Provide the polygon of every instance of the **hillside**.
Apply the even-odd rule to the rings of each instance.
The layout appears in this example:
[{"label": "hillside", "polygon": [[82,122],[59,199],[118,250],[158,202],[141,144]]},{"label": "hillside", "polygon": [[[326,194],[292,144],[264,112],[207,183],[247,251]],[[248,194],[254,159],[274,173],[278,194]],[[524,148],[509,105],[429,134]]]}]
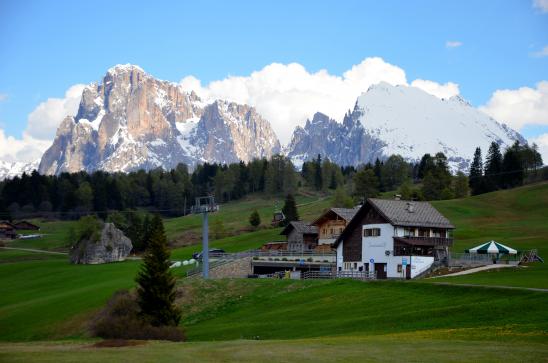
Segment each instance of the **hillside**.
[{"label": "hillside", "polygon": [[[175,274],[179,277],[180,303],[185,312],[183,324],[191,341],[246,339],[289,339],[310,348],[313,357],[324,349],[317,342],[337,341],[335,350],[352,349],[363,353],[363,347],[388,346],[395,339],[417,342],[458,355],[467,347],[473,346],[481,350],[480,340],[497,349],[478,355],[496,361],[509,356],[523,347],[528,347],[528,357],[539,357],[546,353],[547,307],[546,292],[431,285],[429,281],[364,283],[349,281],[308,281],[252,280],[199,282],[184,280],[185,269],[175,269]],[[64,256],[16,251],[0,250],[0,341],[25,341],[78,338],[86,340],[86,320],[118,289],[132,287],[139,262],[133,261],[104,265],[76,266],[68,264]],[[459,200],[443,201],[434,203],[457,226],[455,249],[460,250],[493,237],[519,249],[537,248],[546,257],[547,213],[548,182]],[[446,280],[454,283],[469,282],[491,285],[503,285],[548,288],[546,264],[536,263],[516,271],[491,272]],[[246,201],[229,203],[218,214],[228,227],[239,228],[247,223],[248,207],[258,207],[267,218],[271,201],[252,198]],[[211,244],[233,252],[257,247],[263,242],[277,237],[279,229],[264,229],[214,241]],[[52,234],[42,242],[28,241],[34,248],[57,248],[60,244],[55,239],[55,227],[62,236],[69,222],[53,222],[49,227]],[[188,229],[199,228],[190,216],[166,222],[173,238]],[[326,200],[316,201],[311,197],[301,202],[311,203],[301,207],[302,215],[310,217],[328,204]],[[173,259],[187,259],[199,246],[173,249]],[[14,346],[8,349],[25,357],[34,350],[25,344],[23,352]],[[190,344],[198,355],[212,343]],[[288,346],[287,341],[258,343],[271,347]],[[257,346],[242,342],[240,346],[252,353]],[[359,349],[351,344],[355,341],[364,342]],[[81,350],[76,348],[68,356],[73,358]],[[17,241],[18,246],[24,246],[25,241]],[[56,350],[57,345],[46,349]]]},{"label": "hillside", "polygon": [[[454,233],[455,243],[452,250],[456,252],[463,252],[463,250],[491,240],[495,240],[519,250],[537,249],[540,256],[548,262],[548,183],[544,182],[513,189],[494,192],[458,200],[450,200],[433,202],[434,206],[454,223],[457,228]],[[496,271],[488,272],[437,280],[464,283],[472,283],[492,285],[504,285],[548,288],[548,263],[536,263],[518,270]]]}]

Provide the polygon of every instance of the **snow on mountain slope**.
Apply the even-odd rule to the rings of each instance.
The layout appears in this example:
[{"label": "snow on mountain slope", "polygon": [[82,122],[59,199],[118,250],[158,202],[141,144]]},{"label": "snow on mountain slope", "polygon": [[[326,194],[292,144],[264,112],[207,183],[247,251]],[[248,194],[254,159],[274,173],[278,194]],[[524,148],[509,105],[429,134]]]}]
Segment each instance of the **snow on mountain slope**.
[{"label": "snow on mountain slope", "polygon": [[444,152],[449,160],[465,168],[475,149],[479,145],[484,151],[493,140],[503,146],[509,146],[516,140],[525,141],[518,133],[501,124],[472,106],[460,97],[456,96],[446,100],[437,98],[415,87],[399,86],[393,86],[386,83],[381,83],[372,87],[358,98],[355,111],[368,134],[383,141],[386,145],[382,150],[385,155],[398,154],[410,159],[418,159],[426,153]]},{"label": "snow on mountain slope", "polygon": [[386,83],[380,83],[371,87],[358,98],[353,112],[346,115],[342,123],[315,116],[312,122],[307,122],[304,128],[296,128],[287,153],[297,164],[321,154],[342,165],[357,165],[374,161],[378,157],[385,158],[393,154],[398,154],[409,160],[417,161],[426,153],[434,154],[441,151],[446,155],[453,170],[467,170],[476,146],[486,150],[491,142],[495,141],[504,147],[510,145],[516,140],[526,142],[521,135],[476,109],[458,96],[446,100],[437,98],[415,87],[401,86],[393,86]]},{"label": "snow on mountain slope", "polygon": [[28,163],[18,162],[12,162],[4,161],[0,160],[0,181],[6,179],[10,179],[23,174],[24,173],[30,174],[34,170],[38,169],[39,160],[32,162]]},{"label": "snow on mountain slope", "polygon": [[[139,67],[131,65],[118,65],[108,70],[101,82],[91,84],[84,89],[77,116],[67,116],[59,126],[53,145],[45,152],[40,163],[39,172],[46,174],[57,174],[65,171],[72,172],[83,170],[90,172],[98,169],[113,172],[157,168],[172,169],[180,162],[191,166],[203,162],[230,162],[270,156],[280,151],[279,143],[268,122],[262,119],[252,107],[219,101],[206,106],[194,92],[186,93],[177,84],[159,80],[146,73]],[[220,140],[226,141],[221,145]]]}]

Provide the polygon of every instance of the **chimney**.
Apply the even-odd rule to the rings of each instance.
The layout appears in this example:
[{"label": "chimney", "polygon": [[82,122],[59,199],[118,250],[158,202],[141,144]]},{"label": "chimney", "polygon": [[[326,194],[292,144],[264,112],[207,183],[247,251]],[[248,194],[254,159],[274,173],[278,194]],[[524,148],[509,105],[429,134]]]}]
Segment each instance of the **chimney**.
[{"label": "chimney", "polygon": [[412,203],[408,202],[406,205],[406,210],[410,213],[414,213],[414,205]]}]

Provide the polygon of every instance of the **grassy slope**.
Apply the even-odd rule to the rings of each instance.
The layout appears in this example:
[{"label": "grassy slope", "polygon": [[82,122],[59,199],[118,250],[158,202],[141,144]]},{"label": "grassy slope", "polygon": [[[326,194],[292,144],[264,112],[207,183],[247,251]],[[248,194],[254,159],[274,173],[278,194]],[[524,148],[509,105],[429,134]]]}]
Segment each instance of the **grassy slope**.
[{"label": "grassy slope", "polygon": [[[520,250],[537,249],[540,255],[548,262],[548,182],[504,191],[500,191],[463,199],[434,202],[435,206],[456,225],[454,251],[461,252],[465,249],[493,239]],[[436,280],[449,282],[468,283],[548,288],[548,263],[535,263],[525,268],[493,271]]]},{"label": "grassy slope", "polygon": [[[254,194],[233,202],[221,204],[219,212],[210,215],[210,226],[218,219],[222,220],[225,228],[230,231],[239,231],[249,227],[249,216],[254,209],[258,210],[263,226],[269,226],[276,205],[281,208],[284,202],[283,198],[266,198],[259,194]],[[165,220],[165,228],[169,239],[177,238],[181,233],[190,231],[196,233],[199,237],[201,234],[202,216],[198,215],[188,215],[190,216],[172,218]],[[329,198],[323,197],[304,195],[297,195],[296,200],[298,204],[298,210],[302,219],[306,220],[310,220],[318,216],[323,209],[329,207]]]},{"label": "grassy slope", "polygon": [[[250,339],[258,336],[262,339],[287,339],[349,335],[357,336],[420,332],[429,336],[463,339],[504,339],[504,335],[513,339],[546,341],[548,326],[548,301],[546,293],[537,292],[476,288],[387,281],[372,283],[346,280],[328,281],[312,281],[240,280],[236,282],[222,281],[207,284],[192,290],[201,292],[196,301],[204,301],[204,306],[196,311],[189,308],[184,322],[190,340],[217,340]],[[227,282],[231,284],[230,289],[237,292],[232,296],[218,295],[215,290],[225,291]]]},{"label": "grassy slope", "polygon": [[75,226],[75,221],[49,221],[36,219],[31,221],[41,227],[40,231],[22,231],[22,234],[43,234],[43,238],[31,239],[9,241],[9,247],[15,247],[50,250],[67,250],[68,239],[70,228]]},{"label": "grassy slope", "polygon": [[527,342],[497,342],[450,340],[440,340],[410,336],[388,336],[384,337],[354,337],[275,341],[245,341],[176,343],[154,342],[132,347],[95,349],[90,342],[74,342],[9,344],[0,344],[0,362],[23,362],[36,361],[57,363],[70,362],[180,362],[200,362],[204,363],[217,362],[296,362],[300,363],[311,362],[317,363],[348,362],[485,362],[545,362],[548,355],[548,346],[539,343]]}]

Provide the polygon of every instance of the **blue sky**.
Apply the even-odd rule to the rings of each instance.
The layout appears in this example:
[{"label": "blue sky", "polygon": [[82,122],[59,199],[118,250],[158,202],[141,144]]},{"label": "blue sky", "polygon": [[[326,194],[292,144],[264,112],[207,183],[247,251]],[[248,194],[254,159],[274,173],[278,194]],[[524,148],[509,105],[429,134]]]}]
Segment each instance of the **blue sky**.
[{"label": "blue sky", "polygon": [[[201,79],[202,85],[231,75],[246,76],[274,62],[286,64],[296,62],[312,73],[325,68],[331,75],[339,76],[368,57],[377,57],[404,70],[409,82],[418,78],[442,83],[451,82],[458,84],[462,96],[476,106],[486,105],[496,90],[526,87],[538,92],[538,83],[548,79],[548,5],[546,1],[511,0],[499,1],[243,1],[185,1],[173,2],[99,1],[85,2],[0,0],[0,128],[6,137],[21,138],[27,128],[29,114],[42,102],[50,98],[63,98],[71,85],[100,80],[108,68],[119,63],[136,63],[156,77],[176,82],[189,75]],[[524,132],[528,138],[548,133],[548,117],[541,111],[525,121],[502,120]],[[448,47],[448,42],[454,42],[457,47]]]}]

